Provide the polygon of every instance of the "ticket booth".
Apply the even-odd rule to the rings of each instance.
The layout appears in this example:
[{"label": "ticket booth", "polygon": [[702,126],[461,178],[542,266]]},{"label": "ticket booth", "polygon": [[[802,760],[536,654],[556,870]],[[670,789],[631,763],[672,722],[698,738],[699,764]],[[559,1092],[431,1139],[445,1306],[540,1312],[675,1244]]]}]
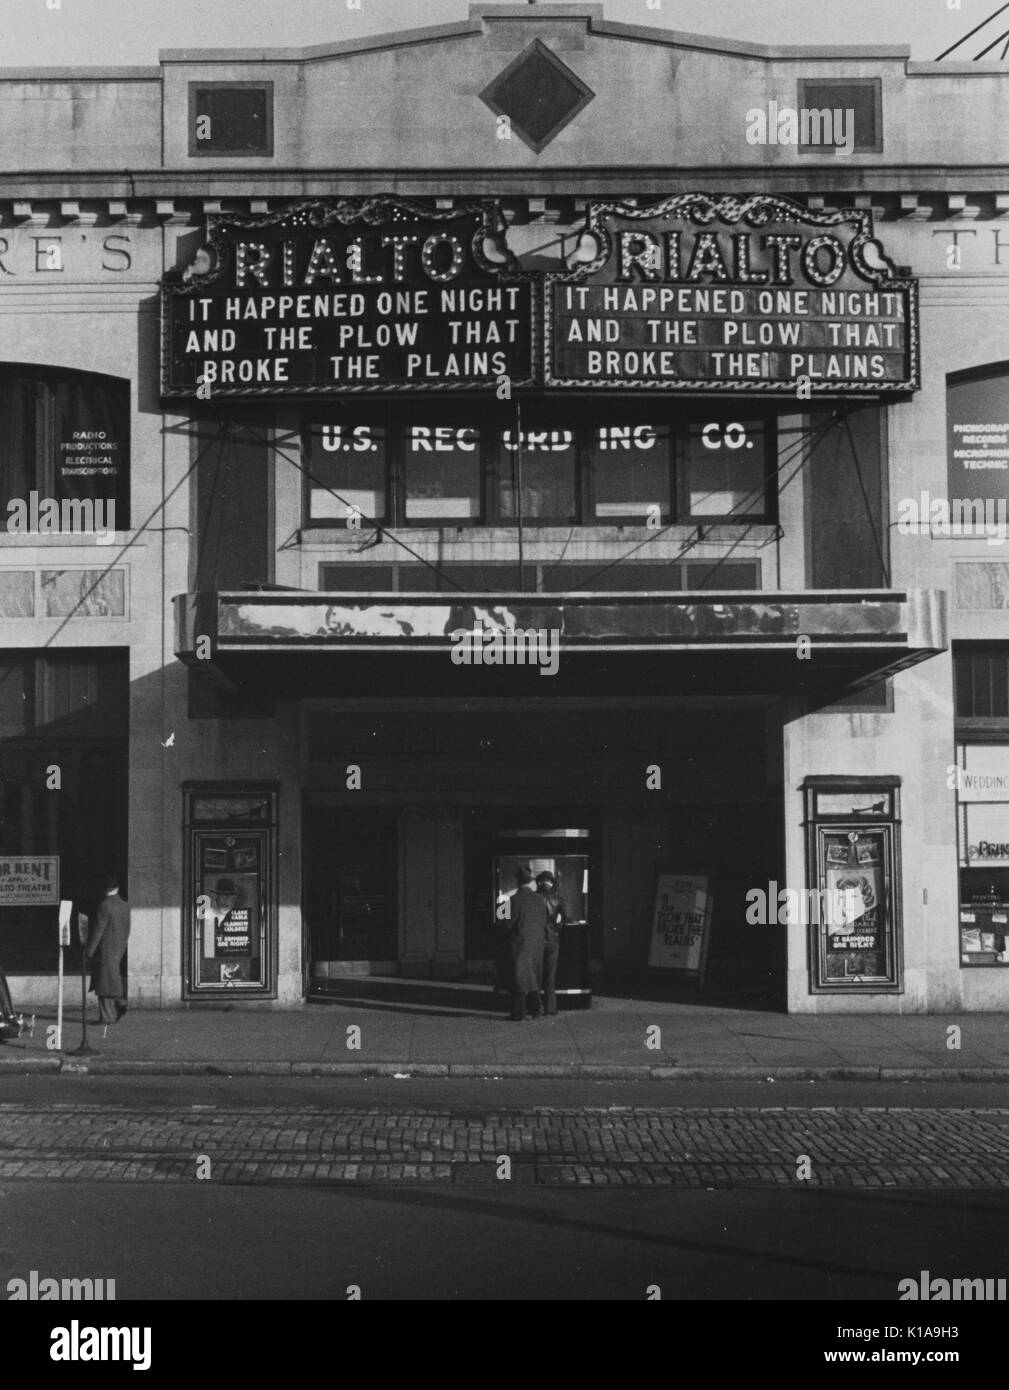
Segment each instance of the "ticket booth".
[{"label": "ticket booth", "polygon": [[[558,1006],[565,1002],[574,1007],[590,1007],[592,997],[590,974],[590,906],[591,850],[590,831],[586,828],[521,828],[497,831],[492,841],[491,888],[497,926],[501,923],[500,912],[517,889],[516,874],[521,865],[527,866],[534,875],[547,871],[555,876],[557,892],[563,900],[565,921],[560,933],[557,978]],[[510,991],[506,970],[498,972],[495,987],[498,992]]]}]

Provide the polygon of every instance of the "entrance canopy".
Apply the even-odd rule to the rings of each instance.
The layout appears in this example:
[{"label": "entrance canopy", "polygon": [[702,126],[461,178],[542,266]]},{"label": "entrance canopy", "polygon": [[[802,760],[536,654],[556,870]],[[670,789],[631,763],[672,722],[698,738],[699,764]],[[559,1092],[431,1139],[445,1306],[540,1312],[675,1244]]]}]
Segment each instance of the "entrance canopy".
[{"label": "entrance canopy", "polygon": [[945,595],[933,590],[672,593],[480,594],[329,593],[290,591],[196,593],[176,597],[176,656],[218,682],[273,697],[467,695],[842,694],[922,661],[946,648]]}]

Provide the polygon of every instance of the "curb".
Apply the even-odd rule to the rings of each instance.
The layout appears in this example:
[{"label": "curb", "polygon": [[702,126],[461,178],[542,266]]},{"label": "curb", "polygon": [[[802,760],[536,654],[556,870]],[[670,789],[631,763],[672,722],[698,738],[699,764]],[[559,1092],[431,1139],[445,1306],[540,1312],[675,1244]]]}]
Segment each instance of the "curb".
[{"label": "curb", "polygon": [[405,1079],[566,1079],[630,1081],[898,1082],[1009,1082],[1009,1067],[930,1067],[759,1065],[617,1065],[601,1063],[464,1063],[254,1061],[244,1059],[205,1061],[183,1060],[127,1060],[99,1057],[83,1059],[52,1057],[0,1058],[0,1075],[33,1074],[79,1076],[101,1075],[140,1076],[297,1077],[381,1077]]}]

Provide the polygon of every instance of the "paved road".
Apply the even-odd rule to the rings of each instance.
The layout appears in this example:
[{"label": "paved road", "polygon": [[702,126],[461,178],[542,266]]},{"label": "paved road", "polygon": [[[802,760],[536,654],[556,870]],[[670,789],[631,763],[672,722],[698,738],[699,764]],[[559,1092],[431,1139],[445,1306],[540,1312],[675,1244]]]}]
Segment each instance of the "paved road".
[{"label": "paved road", "polygon": [[460,1116],[447,1109],[408,1104],[406,1095],[398,1106],[332,1108],[266,1105],[218,1110],[211,1105],[130,1108],[99,1105],[67,1109],[46,1105],[0,1105],[0,1180],[63,1179],[115,1182],[305,1183],[310,1182],[494,1184],[503,1181],[538,1184],[695,1187],[794,1186],[1009,1189],[1009,1109],[952,1109],[855,1106],[728,1108],[639,1105],[591,1108],[539,1105]]},{"label": "paved road", "polygon": [[[950,1278],[1006,1277],[1009,1230],[1009,1114],[1002,1088],[964,1085],[906,1086],[663,1085],[659,1084],[257,1081],[188,1078],[63,1080],[27,1079],[0,1087],[0,1298],[8,1280],[29,1274],[116,1279],[118,1299],[345,1299],[358,1286],[364,1299],[640,1300],[657,1287],[666,1299],[897,1299],[898,1281],[924,1270]],[[511,1178],[498,1177],[501,1154],[511,1157]],[[796,1176],[802,1154],[812,1161],[808,1180]],[[200,1153],[211,1159],[209,1175],[197,1177]]]}]

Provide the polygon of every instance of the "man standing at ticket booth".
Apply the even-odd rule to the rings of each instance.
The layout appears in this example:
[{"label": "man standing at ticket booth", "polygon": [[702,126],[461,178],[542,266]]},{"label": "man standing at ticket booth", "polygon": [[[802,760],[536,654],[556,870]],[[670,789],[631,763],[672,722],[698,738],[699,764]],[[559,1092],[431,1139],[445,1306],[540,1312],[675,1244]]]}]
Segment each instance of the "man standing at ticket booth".
[{"label": "man standing at ticket booth", "polygon": [[537,889],[548,909],[549,918],[547,927],[543,966],[544,1013],[549,1016],[557,1013],[556,981],[561,929],[567,918],[567,910],[564,900],[556,889],[556,878],[548,871],[543,871],[536,876]]},{"label": "man standing at ticket booth", "polygon": [[527,1004],[534,1018],[541,1013],[540,993],[548,920],[548,911],[544,899],[535,889],[531,869],[521,865],[516,872],[518,888],[511,899],[509,936],[514,968],[511,1020],[521,1021],[525,1018]]}]

